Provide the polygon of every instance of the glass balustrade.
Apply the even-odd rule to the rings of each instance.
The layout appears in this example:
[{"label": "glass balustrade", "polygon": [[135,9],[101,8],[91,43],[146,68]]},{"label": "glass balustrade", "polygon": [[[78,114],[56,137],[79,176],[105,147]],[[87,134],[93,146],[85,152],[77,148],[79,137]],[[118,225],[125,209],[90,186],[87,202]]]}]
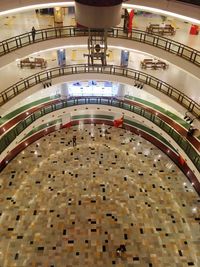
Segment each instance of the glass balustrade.
[{"label": "glass balustrade", "polygon": [[68,107],[73,106],[87,104],[92,104],[107,105],[116,107],[130,111],[144,117],[152,122],[169,135],[185,152],[199,171],[200,171],[200,157],[198,152],[187,139],[180,134],[168,124],[160,118],[154,114],[148,111],[141,107],[135,106],[129,103],[126,103],[116,98],[96,97],[74,97],[76,98],[71,98],[67,100],[67,99],[55,104],[47,106],[38,111],[36,111],[31,114],[27,118],[20,122],[16,125],[10,130],[6,133],[3,136],[0,140],[0,154],[15,140],[18,135],[36,120],[44,116],[49,113]]},{"label": "glass balustrade", "polygon": [[79,73],[98,73],[114,75],[123,76],[140,82],[148,85],[168,96],[177,102],[193,114],[195,117],[200,118],[200,105],[187,96],[177,89],[166,83],[152,76],[140,71],[128,68],[125,69],[119,66],[112,65],[102,66],[89,66],[85,64],[80,64],[76,65],[72,65],[63,67],[62,68],[58,67],[43,71],[36,74],[28,77],[22,81],[16,83],[0,93],[0,106],[4,105],[4,104],[17,95],[24,91],[41,82],[44,82],[50,79],[56,78],[65,75],[70,75]]}]

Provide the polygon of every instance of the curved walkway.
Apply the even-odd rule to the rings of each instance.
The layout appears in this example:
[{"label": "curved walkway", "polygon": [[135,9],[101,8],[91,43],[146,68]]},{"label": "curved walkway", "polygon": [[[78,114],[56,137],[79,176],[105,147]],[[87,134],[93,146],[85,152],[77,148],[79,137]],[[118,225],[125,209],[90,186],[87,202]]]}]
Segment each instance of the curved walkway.
[{"label": "curved walkway", "polygon": [[58,98],[57,100],[53,100],[43,104],[37,106],[27,110],[26,111],[21,113],[12,119],[7,122],[2,126],[0,126],[0,136],[6,133],[6,131],[7,131],[19,122],[23,120],[36,111],[41,110],[41,109],[50,105],[52,105],[60,102],[60,101]]},{"label": "curved walkway", "polygon": [[[134,29],[131,34],[127,36],[127,34],[123,32],[123,28],[115,28],[109,31],[108,37],[112,39],[108,43],[114,44],[115,39],[121,38],[125,40],[123,44],[127,48],[133,40],[134,47],[139,50],[147,52],[153,54],[158,57],[163,58],[185,70],[190,72],[197,77],[199,77],[200,55],[200,51],[184,45],[180,43],[158,35],[149,34],[144,31]],[[34,44],[34,48],[38,49],[37,43],[43,42],[49,40],[54,40],[52,43],[53,47],[58,46],[58,43],[54,41],[57,39],[66,40],[66,38],[74,37],[87,37],[89,32],[86,30],[76,28],[74,27],[66,26],[61,28],[51,28],[40,30],[36,32],[35,40],[33,41],[32,37],[31,32],[16,36],[0,42],[0,56],[4,56],[20,49],[21,48]],[[20,57],[20,53],[13,54],[13,57],[9,56],[5,61],[1,61],[0,65],[2,66],[9,63],[14,60]],[[21,57],[31,54],[31,51],[26,50]],[[67,44],[65,41],[62,45],[62,40],[59,46],[63,46]],[[156,48],[153,53],[152,47]],[[80,43],[82,38],[79,41]]]},{"label": "curved walkway", "polygon": [[62,67],[58,67],[42,71],[34,75],[30,76],[8,88],[0,93],[0,107],[6,103],[13,98],[21,93],[36,85],[55,78],[62,77],[66,75],[80,74],[85,73],[94,73],[121,76],[141,82],[147,85],[152,87],[162,93],[170,97],[189,111],[196,117],[199,118],[200,116],[200,105],[195,102],[190,98],[177,89],[166,83],[152,76],[140,71],[128,68],[123,68],[119,66],[110,65],[106,66],[90,66],[83,64],[78,65],[73,65]]},{"label": "curved walkway", "polygon": [[[200,51],[192,48],[170,39],[165,37],[153,34],[150,34],[144,31],[133,29],[131,33],[127,35],[122,28],[111,28],[113,29],[108,31],[108,37],[116,38],[120,38],[132,40],[154,46],[161,49],[185,59],[198,66],[200,66]],[[67,26],[63,26],[65,27],[53,28],[42,29],[36,31],[35,39],[33,41],[31,32],[23,34],[4,40],[0,42],[0,55],[1,57],[16,50],[34,43],[41,42],[47,40],[56,39],[60,38],[73,37],[88,36],[88,29],[80,29],[75,27]]]},{"label": "curved walkway", "polygon": [[[177,131],[180,135],[184,137],[199,151],[200,151],[200,141],[196,138],[192,136],[188,136],[188,131],[182,126],[164,114],[152,108],[142,104],[133,100],[131,100],[125,99],[124,101],[120,100],[121,103],[125,103],[136,106],[140,107],[159,117],[160,118]],[[15,125],[21,121],[27,118],[36,111],[41,110],[46,107],[53,105],[57,103],[62,103],[63,101],[64,100],[57,99],[46,103],[42,104],[36,107],[34,107],[18,115],[2,126],[0,128],[0,136],[10,129]],[[76,97],[85,99],[87,97],[80,97]],[[71,98],[71,99],[75,99],[75,98]],[[110,99],[114,99],[116,98],[112,98]]]},{"label": "curved walkway", "polygon": [[[177,144],[181,147],[191,160],[198,170],[199,168],[200,170],[199,159],[200,143],[195,137],[191,136],[187,136],[187,131],[179,125],[177,125],[174,121],[162,114],[161,114],[150,108],[145,107],[139,103],[128,100],[123,101],[113,98],[114,99],[99,97],[81,97],[77,98],[73,98],[71,102],[71,100],[67,100],[67,102],[64,102],[60,105],[59,103],[59,109],[70,106],[88,104],[97,104],[109,105],[120,108],[130,111],[134,112],[139,115],[140,115],[149,120],[165,131],[168,135],[174,139]],[[47,112],[45,112],[45,108],[42,109],[40,114],[31,114],[27,119],[23,121],[13,129],[9,139],[7,136],[8,132],[2,139],[2,146],[1,150],[3,151],[16,137],[20,133],[29,125],[38,118],[48,113],[56,110],[56,105],[51,105],[53,106],[47,107]],[[195,152],[195,148],[197,151],[199,152]],[[137,111],[137,107],[139,108]]]}]

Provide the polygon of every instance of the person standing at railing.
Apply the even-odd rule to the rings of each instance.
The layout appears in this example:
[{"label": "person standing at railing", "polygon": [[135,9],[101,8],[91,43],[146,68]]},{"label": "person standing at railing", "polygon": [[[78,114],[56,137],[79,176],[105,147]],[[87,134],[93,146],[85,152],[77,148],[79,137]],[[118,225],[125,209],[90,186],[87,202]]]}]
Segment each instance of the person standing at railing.
[{"label": "person standing at railing", "polygon": [[35,41],[36,30],[33,25],[31,33],[32,35],[32,39],[34,43]]}]

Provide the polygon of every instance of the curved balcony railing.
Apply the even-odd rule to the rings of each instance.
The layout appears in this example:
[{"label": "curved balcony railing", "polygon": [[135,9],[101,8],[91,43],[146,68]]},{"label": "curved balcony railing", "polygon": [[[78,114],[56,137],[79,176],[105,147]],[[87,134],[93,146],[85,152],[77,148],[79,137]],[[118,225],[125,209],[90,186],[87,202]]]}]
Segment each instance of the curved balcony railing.
[{"label": "curved balcony railing", "polygon": [[76,65],[68,65],[70,66],[52,68],[38,73],[28,77],[25,79],[16,83],[0,93],[0,106],[1,106],[22,92],[29,89],[37,84],[47,81],[51,79],[67,75],[86,73],[97,73],[114,75],[126,77],[143,83],[163,93],[169,97],[177,102],[193,114],[196,118],[200,119],[200,105],[187,96],[177,89],[153,76],[152,76],[140,71],[128,68],[123,68],[119,66],[112,65],[104,66],[96,65],[98,66],[90,66],[83,64],[78,64]]},{"label": "curved balcony railing", "polygon": [[[158,48],[164,50],[168,52],[176,55],[196,65],[196,66],[200,66],[200,51],[192,48],[173,40],[158,35],[150,34],[144,31],[140,30],[133,29],[131,34],[124,33],[123,28],[113,28],[108,31],[108,36],[114,38],[120,38],[132,40],[138,42],[144,43]],[[86,29],[78,28],[70,26],[63,26],[65,27],[53,28],[42,29],[36,31],[34,43],[45,41],[53,39],[62,38],[81,36],[88,36],[88,30]],[[1,41],[0,44],[0,56],[3,56],[11,52],[26,46],[33,44],[33,40],[31,32],[29,32]]]},{"label": "curved balcony railing", "polygon": [[61,101],[58,103],[47,106],[36,111],[31,114],[25,119],[21,121],[16,125],[9,131],[0,139],[0,154],[15,140],[17,136],[36,120],[52,112],[65,108],[78,105],[92,104],[105,105],[116,107],[130,111],[139,115],[145,118],[153,123],[167,133],[183,150],[188,156],[199,171],[200,171],[200,157],[198,152],[187,139],[180,134],[173,128],[162,119],[151,112],[144,109],[144,108],[130,104],[115,98],[103,97],[75,97],[77,98],[72,98]]}]

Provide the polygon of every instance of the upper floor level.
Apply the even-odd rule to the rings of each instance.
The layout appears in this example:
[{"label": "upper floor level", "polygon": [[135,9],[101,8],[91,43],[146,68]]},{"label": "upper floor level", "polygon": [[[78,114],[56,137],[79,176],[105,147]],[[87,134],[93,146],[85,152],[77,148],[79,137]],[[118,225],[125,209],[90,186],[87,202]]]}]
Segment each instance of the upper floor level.
[{"label": "upper floor level", "polygon": [[[196,23],[200,23],[200,1],[198,0],[189,1],[185,0],[186,1],[164,0],[155,1],[149,0],[130,0],[123,4],[123,6],[142,10],[146,10],[146,11],[171,15],[174,13],[174,16],[183,16],[182,19],[188,20],[188,18],[192,18],[196,20]],[[4,0],[0,0],[0,11],[1,9],[0,15],[8,12],[12,9],[18,9],[14,11],[24,10],[39,7],[41,8],[57,6],[73,6],[75,1],[64,0],[66,1],[60,0]]]}]

